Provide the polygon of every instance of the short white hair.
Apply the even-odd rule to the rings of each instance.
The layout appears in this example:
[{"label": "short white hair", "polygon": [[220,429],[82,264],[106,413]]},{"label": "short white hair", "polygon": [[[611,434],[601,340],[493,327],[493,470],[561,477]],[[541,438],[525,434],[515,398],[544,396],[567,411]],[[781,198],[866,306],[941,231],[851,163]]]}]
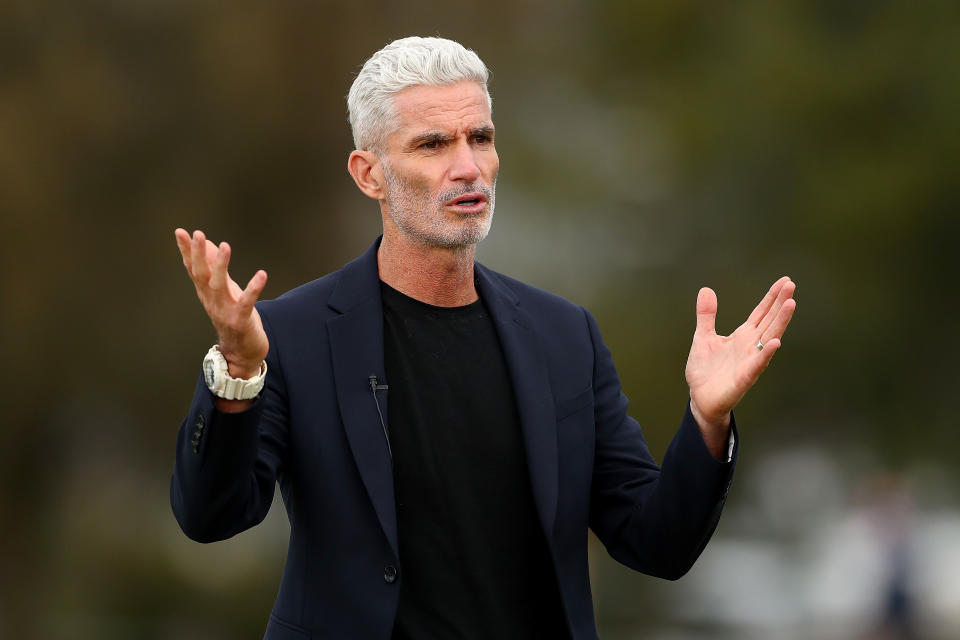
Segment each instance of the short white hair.
[{"label": "short white hair", "polygon": [[363,150],[375,150],[398,125],[393,95],[406,88],[419,85],[444,86],[467,80],[477,82],[484,89],[488,103],[492,109],[492,102],[487,86],[489,71],[477,54],[454,41],[442,38],[413,36],[395,40],[371,56],[365,63],[351,86],[347,99],[349,116],[355,148]]}]

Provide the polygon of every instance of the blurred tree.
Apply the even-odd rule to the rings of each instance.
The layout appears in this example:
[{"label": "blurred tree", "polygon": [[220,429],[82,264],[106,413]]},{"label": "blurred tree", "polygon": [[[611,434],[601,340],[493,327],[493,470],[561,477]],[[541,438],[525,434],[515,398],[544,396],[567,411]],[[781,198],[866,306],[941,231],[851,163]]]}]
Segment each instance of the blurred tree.
[{"label": "blurred tree", "polygon": [[[269,269],[268,297],[335,268],[358,253],[377,232],[377,212],[356,193],[342,166],[351,146],[343,98],[360,63],[384,42],[412,33],[453,37],[478,50],[491,67],[502,169],[499,220],[481,254],[495,266],[592,306],[655,451],[665,448],[685,398],[682,374],[697,287],[710,283],[720,294],[721,328],[733,329],[769,281],[786,272],[800,283],[801,310],[774,367],[740,412],[751,446],[804,439],[865,448],[902,466],[929,459],[951,463],[958,303],[952,291],[960,130],[957,123],[960,10],[954,2],[694,2],[690,0],[505,2],[439,8],[431,3],[234,2],[9,0],[0,6],[0,341],[4,356],[0,467],[0,637],[244,637],[259,634],[281,568],[283,525],[264,533],[279,546],[245,536],[225,547],[255,559],[228,585],[204,586],[196,574],[233,561],[213,550],[187,567],[165,497],[175,431],[211,333],[182,273],[171,236],[174,226],[199,227],[234,244],[237,277]],[[618,586],[603,563],[596,584],[602,625],[641,618],[615,603]],[[650,598],[636,605],[651,626],[664,615]]]}]

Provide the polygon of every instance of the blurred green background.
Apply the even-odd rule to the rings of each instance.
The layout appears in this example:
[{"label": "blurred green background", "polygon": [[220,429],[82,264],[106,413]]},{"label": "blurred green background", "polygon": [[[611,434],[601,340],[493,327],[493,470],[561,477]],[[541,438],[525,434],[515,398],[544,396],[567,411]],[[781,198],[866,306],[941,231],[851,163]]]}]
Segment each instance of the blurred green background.
[{"label": "blurred green background", "polygon": [[442,35],[474,48],[490,67],[501,172],[496,223],[478,254],[484,263],[592,308],[655,455],[661,456],[685,406],[683,367],[693,328],[696,289],[709,284],[720,296],[719,332],[735,329],[773,279],[788,273],[798,284],[799,310],[773,365],[737,411],[743,434],[741,459],[725,517],[697,567],[677,584],[653,580],[616,566],[592,540],[594,595],[602,638],[944,638],[960,636],[960,520],[956,455],[960,304],[956,293],[960,140],[960,5],[953,1],[828,0],[767,2],[492,0],[485,3],[125,0],[4,0],[0,5],[0,372],[0,638],[260,638],[279,583],[288,529],[279,499],[264,525],[218,545],[196,545],[179,533],[166,497],[177,429],[189,403],[202,356],[214,337],[180,262],[172,229],[199,228],[234,245],[233,275],[244,281],[261,266],[271,273],[266,298],[337,268],[367,247],[379,230],[378,210],[354,188],[344,168],[351,144],[344,97],[362,62],[377,48],[402,35]]}]

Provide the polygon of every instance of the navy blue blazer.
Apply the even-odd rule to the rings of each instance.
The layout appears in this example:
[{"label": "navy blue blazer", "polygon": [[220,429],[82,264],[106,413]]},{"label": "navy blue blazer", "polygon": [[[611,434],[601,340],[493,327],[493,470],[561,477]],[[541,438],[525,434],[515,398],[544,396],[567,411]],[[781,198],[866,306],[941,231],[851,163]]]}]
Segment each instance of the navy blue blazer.
[{"label": "navy blue blazer", "polygon": [[[170,496],[175,516],[186,535],[200,543],[225,539],[260,522],[267,513],[278,481],[292,530],[284,574],[265,637],[270,640],[339,639],[389,639],[405,576],[399,551],[391,460],[368,376],[385,380],[382,308],[376,254],[379,240],[357,259],[336,272],[257,305],[270,341],[266,387],[249,410],[236,414],[221,413],[200,377],[191,408],[179,432]],[[587,531],[591,528],[616,560],[645,573],[675,580],[693,565],[717,524],[735,464],[712,458],[688,409],[660,468],[651,456],[637,422],[630,418],[613,361],[591,314],[582,307],[476,264],[479,291],[495,324],[514,387],[537,512],[553,562],[571,638],[597,638],[588,572]],[[384,420],[388,417],[389,390],[378,392]]]}]

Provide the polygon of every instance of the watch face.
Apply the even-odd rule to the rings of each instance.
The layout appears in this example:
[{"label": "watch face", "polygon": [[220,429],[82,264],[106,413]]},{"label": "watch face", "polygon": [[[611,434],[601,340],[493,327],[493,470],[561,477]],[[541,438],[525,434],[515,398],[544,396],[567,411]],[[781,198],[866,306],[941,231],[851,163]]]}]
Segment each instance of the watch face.
[{"label": "watch face", "polygon": [[212,360],[206,360],[203,364],[204,370],[204,374],[206,383],[209,388],[213,388],[215,381],[215,366]]}]

